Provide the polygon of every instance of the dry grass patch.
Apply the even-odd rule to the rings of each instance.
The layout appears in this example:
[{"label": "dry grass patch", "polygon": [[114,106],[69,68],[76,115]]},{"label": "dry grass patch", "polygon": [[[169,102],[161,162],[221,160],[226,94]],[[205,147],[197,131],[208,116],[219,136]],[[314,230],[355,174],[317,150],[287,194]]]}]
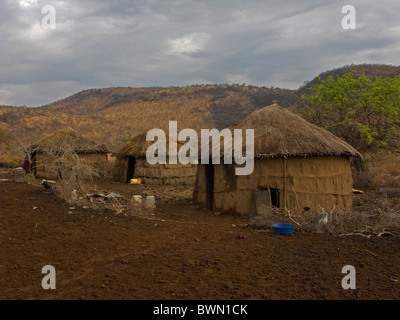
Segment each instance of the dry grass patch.
[{"label": "dry grass patch", "polygon": [[250,219],[249,225],[255,228],[262,228],[266,229],[271,228],[274,223],[290,223],[294,225],[296,230],[304,232],[317,232],[328,233],[336,236],[357,235],[368,237],[373,236],[396,235],[400,235],[400,196],[390,196],[370,192],[365,194],[356,195],[353,209],[341,210],[335,208],[329,211],[319,208],[316,210],[305,210],[291,211],[279,209],[273,209],[271,214],[263,216],[257,216]]}]

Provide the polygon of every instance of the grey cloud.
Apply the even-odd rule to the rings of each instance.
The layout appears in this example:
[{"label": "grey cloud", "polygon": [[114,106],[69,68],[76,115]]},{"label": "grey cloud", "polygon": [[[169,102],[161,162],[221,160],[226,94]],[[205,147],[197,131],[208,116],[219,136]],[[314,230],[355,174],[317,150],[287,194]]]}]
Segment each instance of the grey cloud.
[{"label": "grey cloud", "polygon": [[[83,1],[72,0],[58,1],[40,1],[32,6],[22,7],[15,0],[3,0],[0,5],[0,30],[2,37],[0,44],[0,104],[39,106],[60,99],[77,91],[93,87],[187,85],[201,83],[225,83],[241,81],[254,85],[278,86],[295,89],[323,71],[353,63],[379,63],[400,64],[397,52],[400,45],[398,15],[400,3],[391,1],[354,0],[352,5],[356,6],[358,30],[342,30],[341,25],[341,8],[348,2],[311,0],[305,1],[225,0],[213,1],[209,0],[195,1],[191,0]],[[57,29],[44,31],[39,27],[43,14],[39,11],[44,4],[53,4],[57,11]]]}]

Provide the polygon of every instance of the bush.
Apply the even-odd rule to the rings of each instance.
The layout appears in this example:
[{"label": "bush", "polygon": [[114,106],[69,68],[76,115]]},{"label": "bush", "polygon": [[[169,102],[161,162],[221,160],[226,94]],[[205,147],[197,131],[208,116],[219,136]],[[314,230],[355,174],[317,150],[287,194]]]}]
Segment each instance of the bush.
[{"label": "bush", "polygon": [[392,78],[377,78],[373,81],[364,75],[355,78],[353,71],[335,79],[331,76],[325,80],[321,80],[319,84],[309,89],[312,93],[302,96],[305,104],[304,114],[308,120],[327,129],[336,135],[342,138],[359,150],[364,151],[376,147],[399,147],[400,105],[400,76]]}]

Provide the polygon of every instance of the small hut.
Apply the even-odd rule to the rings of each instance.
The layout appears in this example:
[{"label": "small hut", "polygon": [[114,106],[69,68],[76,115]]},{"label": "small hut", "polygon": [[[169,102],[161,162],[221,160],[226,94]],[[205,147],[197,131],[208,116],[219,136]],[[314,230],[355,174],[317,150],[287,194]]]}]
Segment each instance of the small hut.
[{"label": "small hut", "polygon": [[[132,178],[140,178],[144,184],[165,185],[194,185],[197,168],[197,164],[180,164],[182,163],[172,164],[168,164],[169,137],[166,135],[166,150],[167,164],[150,164],[146,158],[146,150],[155,142],[151,141],[146,141],[146,132],[136,136],[119,147],[116,153],[115,169],[114,174],[114,180],[116,181],[129,183]],[[177,150],[185,143],[177,141]]]},{"label": "small hut", "polygon": [[232,132],[236,129],[242,129],[244,151],[246,140],[245,133],[246,129],[254,129],[254,171],[248,175],[235,175],[236,164],[210,164],[200,164],[198,169],[193,196],[194,202],[201,206],[218,212],[244,215],[254,215],[260,212],[265,206],[283,208],[290,210],[297,208],[316,208],[321,207],[328,210],[334,207],[341,208],[348,208],[352,207],[353,191],[353,185],[351,165],[351,159],[362,159],[361,154],[348,144],[326,130],[316,126],[274,103],[273,105],[255,111],[246,118],[230,128]]},{"label": "small hut", "polygon": [[47,179],[54,179],[58,178],[57,166],[60,161],[64,160],[60,158],[63,154],[64,158],[66,152],[76,154],[83,163],[88,164],[96,168],[100,176],[105,176],[108,161],[107,158],[108,151],[106,146],[97,144],[92,140],[84,136],[80,133],[73,129],[68,127],[57,131],[41,139],[37,142],[31,145],[28,149],[31,156],[33,170],[36,176]]}]

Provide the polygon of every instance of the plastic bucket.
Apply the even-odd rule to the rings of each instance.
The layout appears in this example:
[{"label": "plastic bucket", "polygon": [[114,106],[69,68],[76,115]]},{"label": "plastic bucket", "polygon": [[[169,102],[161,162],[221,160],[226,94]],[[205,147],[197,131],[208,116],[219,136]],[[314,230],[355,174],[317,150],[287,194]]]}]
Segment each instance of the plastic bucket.
[{"label": "plastic bucket", "polygon": [[293,232],[294,226],[291,224],[279,223],[281,224],[274,224],[273,227],[276,234],[281,234],[285,235],[288,234],[292,234]]}]

